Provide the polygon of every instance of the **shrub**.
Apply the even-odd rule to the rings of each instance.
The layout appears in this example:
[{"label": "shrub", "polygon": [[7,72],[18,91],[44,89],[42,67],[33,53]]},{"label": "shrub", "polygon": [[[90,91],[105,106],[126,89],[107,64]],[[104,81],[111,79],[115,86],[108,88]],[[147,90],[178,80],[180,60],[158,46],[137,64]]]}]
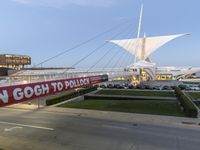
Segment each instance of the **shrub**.
[{"label": "shrub", "polygon": [[95,87],[90,87],[83,89],[77,90],[79,91],[74,91],[74,92],[59,96],[58,96],[51,98],[47,99],[46,101],[46,105],[48,106],[56,104],[72,98],[80,96],[93,91],[97,90],[97,86],[93,86]]},{"label": "shrub", "polygon": [[178,99],[178,100],[183,108],[183,110],[188,117],[196,117],[198,116],[198,112],[197,108],[190,97],[187,96],[180,88],[176,87],[175,89],[175,93]]}]

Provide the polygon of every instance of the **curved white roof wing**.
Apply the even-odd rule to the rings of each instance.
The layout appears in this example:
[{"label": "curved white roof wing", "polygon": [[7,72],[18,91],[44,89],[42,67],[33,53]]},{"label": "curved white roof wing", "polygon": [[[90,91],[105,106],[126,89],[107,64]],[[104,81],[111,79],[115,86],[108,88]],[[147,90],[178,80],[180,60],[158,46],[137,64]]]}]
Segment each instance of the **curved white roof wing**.
[{"label": "curved white roof wing", "polygon": [[132,39],[116,40],[111,40],[110,42],[115,44],[123,48],[133,55],[134,55],[140,60],[145,60],[147,58],[155,51],[159,48],[172,40],[176,39],[176,38],[184,36],[189,34],[178,34],[176,35],[163,36],[153,37],[149,37],[136,39]]},{"label": "curved white roof wing", "polygon": [[136,46],[138,45],[138,46],[142,44],[141,41],[141,39],[125,39],[123,40],[114,40],[110,41],[110,42],[115,44],[121,47],[126,50],[133,55],[135,55]]},{"label": "curved white roof wing", "polygon": [[177,35],[162,36],[156,37],[152,37],[146,38],[145,43],[145,55],[144,53],[145,59],[148,57],[155,51],[159,48],[171,41],[179,37],[181,37],[189,34],[179,34]]}]

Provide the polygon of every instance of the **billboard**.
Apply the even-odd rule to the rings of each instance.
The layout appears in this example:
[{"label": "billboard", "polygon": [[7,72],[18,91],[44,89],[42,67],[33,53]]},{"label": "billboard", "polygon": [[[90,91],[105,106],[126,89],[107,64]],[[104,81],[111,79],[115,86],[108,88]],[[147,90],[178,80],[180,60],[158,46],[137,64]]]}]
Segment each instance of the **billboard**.
[{"label": "billboard", "polygon": [[0,107],[1,107],[12,104],[18,103],[36,98],[43,97],[49,95],[50,95],[64,91],[83,87],[91,85],[102,82],[108,81],[108,76],[106,75],[100,75],[98,76],[83,77],[77,78],[67,79],[44,82],[42,82],[27,84],[11,86],[4,87],[0,87]]}]

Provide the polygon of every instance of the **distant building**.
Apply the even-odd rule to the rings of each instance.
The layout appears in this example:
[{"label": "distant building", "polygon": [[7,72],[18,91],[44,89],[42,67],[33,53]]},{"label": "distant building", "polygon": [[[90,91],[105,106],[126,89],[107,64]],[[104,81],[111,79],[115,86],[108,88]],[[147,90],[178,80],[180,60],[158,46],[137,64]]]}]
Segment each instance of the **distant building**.
[{"label": "distant building", "polygon": [[[136,85],[142,81],[157,80],[175,80],[173,79],[179,80],[191,78],[197,78],[196,73],[200,72],[200,68],[186,67],[165,67],[167,66],[162,67],[158,67],[150,58],[151,54],[152,54],[161,47],[171,41],[175,39],[183,36],[190,35],[190,33],[186,33],[180,34],[161,36],[157,36],[149,37],[144,34],[144,37],[140,37],[141,27],[143,12],[143,6],[142,4],[139,20],[138,33],[137,38],[133,38],[118,40],[111,40],[110,42],[122,48],[128,52],[132,55],[133,55],[134,60],[135,61],[124,69],[124,70],[128,72],[128,71],[133,72],[133,77],[129,79],[133,82],[132,83]],[[174,56],[172,53],[172,57],[177,57],[175,58],[180,59],[180,57],[178,56]]]},{"label": "distant building", "polygon": [[25,65],[30,65],[31,63],[31,57],[24,55],[7,54],[0,54],[0,67],[7,68],[16,69],[14,70],[19,70],[23,68],[24,68]]}]

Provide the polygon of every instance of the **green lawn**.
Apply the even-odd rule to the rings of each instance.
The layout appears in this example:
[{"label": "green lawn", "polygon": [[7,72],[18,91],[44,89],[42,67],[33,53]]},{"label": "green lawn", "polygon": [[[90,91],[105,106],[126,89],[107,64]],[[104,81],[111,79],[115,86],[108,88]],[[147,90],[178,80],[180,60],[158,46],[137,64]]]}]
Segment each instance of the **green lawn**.
[{"label": "green lawn", "polygon": [[200,99],[200,92],[187,92],[187,94],[188,94],[194,99]]},{"label": "green lawn", "polygon": [[106,95],[119,95],[134,96],[156,96],[160,97],[158,96],[163,97],[172,97],[176,96],[174,94],[174,92],[170,91],[147,91],[131,90],[101,90],[99,91],[95,94]]},{"label": "green lawn", "polygon": [[71,102],[60,105],[59,107],[74,108],[85,109],[102,110],[107,111],[126,112],[133,113],[152,114],[159,115],[178,116],[185,116],[179,109],[175,102],[167,101],[153,101],[137,100],[131,101],[133,100],[83,100],[85,101],[75,102]]}]

